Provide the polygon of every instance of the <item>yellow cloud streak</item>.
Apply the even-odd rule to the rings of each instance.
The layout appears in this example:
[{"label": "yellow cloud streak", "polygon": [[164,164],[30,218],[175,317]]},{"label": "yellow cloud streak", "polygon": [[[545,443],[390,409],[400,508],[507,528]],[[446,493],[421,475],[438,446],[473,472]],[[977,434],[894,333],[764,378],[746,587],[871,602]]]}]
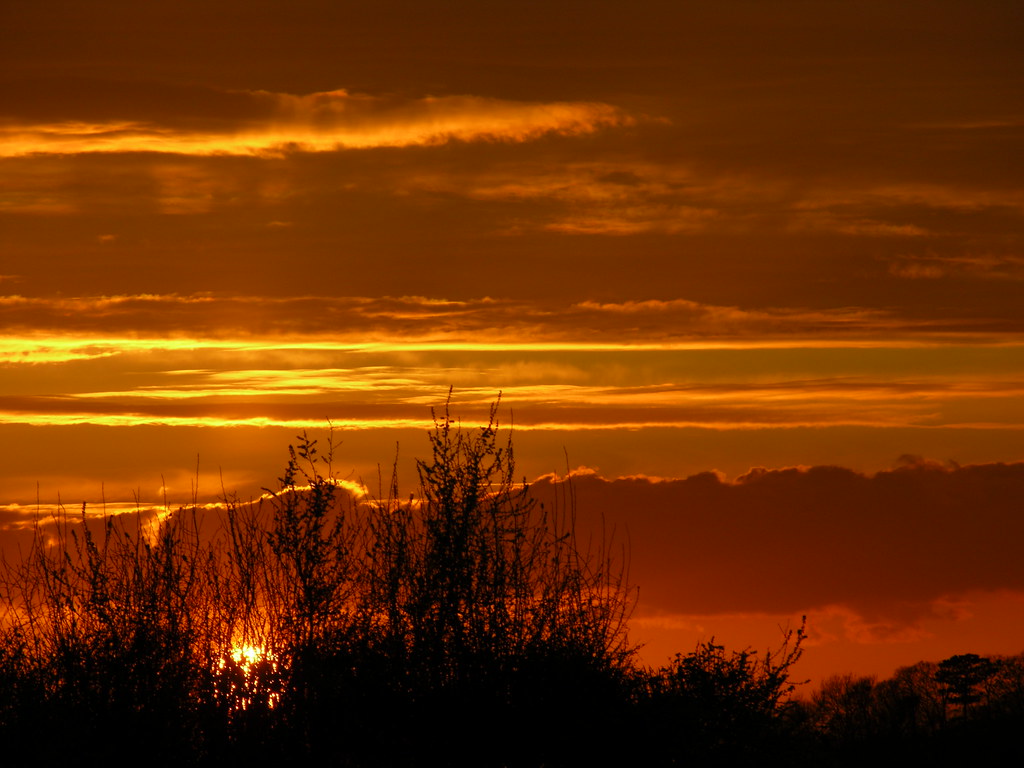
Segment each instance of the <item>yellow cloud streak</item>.
[{"label": "yellow cloud streak", "polygon": [[[61,426],[84,425],[123,427],[140,426],[208,427],[283,427],[295,429],[324,428],[329,419],[284,419],[267,416],[234,418],[215,416],[158,416],[142,414],[98,414],[85,412],[73,413],[13,413],[0,413],[0,424],[15,424],[31,426]],[[330,423],[337,428],[352,430],[379,429],[426,429],[433,425],[430,420],[422,419],[381,418],[377,419],[331,419]]]},{"label": "yellow cloud streak", "polygon": [[149,337],[13,335],[0,339],[0,364],[30,364],[57,363],[140,352],[169,351],[222,351],[245,352],[293,351],[398,353],[403,352],[574,352],[794,349],[918,349],[942,347],[949,343],[986,343],[996,346],[1023,346],[1018,339],[999,339],[983,333],[933,334],[921,333],[918,338],[824,339],[803,338],[721,339],[647,342],[581,342],[553,340],[473,342],[439,339],[382,338],[375,341],[347,341],[336,334],[329,338],[281,336],[277,337],[218,339],[187,337]]},{"label": "yellow cloud streak", "polygon": [[[974,422],[923,424],[894,409],[887,414],[870,411],[859,417],[850,414],[834,417],[763,420],[746,418],[739,420],[686,418],[677,420],[661,418],[609,421],[596,414],[597,421],[539,421],[532,423],[515,422],[514,429],[519,432],[576,431],[636,431],[650,429],[706,429],[720,431],[858,427],[919,429],[924,430],[975,430],[1024,431],[1024,423]],[[234,418],[217,416],[160,416],[144,414],[46,413],[13,413],[0,413],[0,425],[51,426],[87,425],[109,427],[155,426],[203,428],[257,427],[261,428],[320,429],[330,424],[334,429],[354,431],[387,429],[402,430],[428,430],[433,426],[429,419],[407,418],[352,419],[342,418],[283,418],[268,416]]]},{"label": "yellow cloud streak", "polygon": [[[736,387],[726,383],[695,387],[666,385],[654,391],[638,388],[615,389],[610,387],[553,385],[503,388],[503,397],[512,402],[533,401],[607,406],[628,405],[643,407],[679,406],[695,403],[749,405],[753,403],[770,405],[774,408],[790,403],[798,406],[827,404],[847,401],[887,403],[903,401],[997,398],[1019,398],[1024,396],[1024,382],[1014,379],[955,382],[899,381],[884,383],[860,383],[842,379],[828,382],[785,381],[777,386]],[[485,396],[490,390],[459,389],[460,395],[477,390]]]},{"label": "yellow cloud streak", "polygon": [[416,296],[363,298],[292,297],[273,300],[249,296],[167,295],[60,298],[0,297],[0,321],[8,329],[7,340],[0,340],[0,361],[43,362],[69,355],[92,357],[108,352],[110,343],[127,350],[131,344],[168,349],[175,343],[201,348],[268,350],[432,351],[533,350],[662,350],[881,347],[907,348],[954,343],[1021,343],[1020,330],[992,318],[958,326],[945,321],[903,318],[884,312],[855,307],[820,310],[802,308],[751,309],[703,304],[682,299],[603,303],[588,301],[558,306],[484,298],[465,302],[433,302]]},{"label": "yellow cloud streak", "polygon": [[320,152],[340,150],[435,145],[453,141],[529,141],[546,134],[575,135],[591,133],[603,127],[630,124],[633,120],[611,105],[596,103],[527,103],[475,97],[431,97],[399,103],[338,91],[302,96],[283,94],[256,94],[272,108],[269,114],[255,125],[240,123],[231,130],[187,130],[138,121],[87,122],[75,121],[0,127],[0,156],[11,157],[38,154],[68,154],[126,152],[151,152],[201,156],[216,155],[274,155],[290,152]]}]

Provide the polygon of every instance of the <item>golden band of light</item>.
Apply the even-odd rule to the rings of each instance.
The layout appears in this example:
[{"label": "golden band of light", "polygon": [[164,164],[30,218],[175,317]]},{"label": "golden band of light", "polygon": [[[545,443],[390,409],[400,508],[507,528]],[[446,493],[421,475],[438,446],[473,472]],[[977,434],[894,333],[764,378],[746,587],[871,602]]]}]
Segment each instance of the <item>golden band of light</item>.
[{"label": "golden band of light", "polygon": [[565,340],[472,342],[459,340],[431,339],[414,340],[388,339],[365,341],[325,338],[301,339],[292,337],[249,339],[242,338],[218,339],[195,337],[154,337],[54,335],[10,335],[0,340],[0,364],[35,364],[107,357],[132,352],[209,350],[214,351],[245,351],[418,352],[575,352],[598,352],[783,349],[904,349],[935,348],[949,345],[985,343],[1000,346],[1024,347],[1024,340],[1013,338],[994,338],[981,334],[921,334],[916,338],[812,339],[802,338],[721,339],[645,342],[594,342]]}]

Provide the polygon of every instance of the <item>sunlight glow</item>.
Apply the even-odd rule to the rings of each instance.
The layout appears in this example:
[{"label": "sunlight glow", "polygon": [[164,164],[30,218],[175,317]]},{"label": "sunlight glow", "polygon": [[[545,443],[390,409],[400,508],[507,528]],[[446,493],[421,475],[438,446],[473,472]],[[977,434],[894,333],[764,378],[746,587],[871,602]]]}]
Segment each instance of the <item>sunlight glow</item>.
[{"label": "sunlight glow", "polygon": [[272,710],[280,701],[281,696],[278,686],[280,668],[275,656],[262,647],[243,642],[234,645],[229,653],[219,661],[217,670],[225,684],[222,690],[227,699],[232,712],[245,711],[258,704]]},{"label": "sunlight glow", "polygon": [[248,644],[241,644],[234,647],[230,654],[231,659],[237,664],[242,667],[247,674],[255,664],[265,659],[266,655],[264,649]]},{"label": "sunlight glow", "polygon": [[[348,338],[335,333],[278,334],[259,336],[240,334],[225,338],[171,335],[161,336],[35,332],[6,334],[0,341],[0,364],[40,364],[106,357],[141,352],[192,351],[267,352],[280,351],[391,353],[472,352],[574,352],[742,350],[909,349],[939,348],[950,345],[985,344],[994,347],[1024,347],[1024,342],[1015,337],[996,338],[983,334],[930,334],[923,331],[912,338],[895,337],[881,328],[878,337],[850,339],[794,336],[786,338],[756,336],[674,339],[642,342],[611,340],[590,341],[567,338],[539,338],[524,341],[521,333],[515,334],[515,341],[499,328],[487,328],[488,342],[466,341],[462,332],[436,333],[420,336],[403,331],[371,334],[379,338],[368,340],[365,332]],[[473,336],[481,335],[474,329]]]},{"label": "sunlight glow", "polygon": [[225,130],[188,130],[141,121],[101,122],[69,121],[4,126],[0,131],[0,157],[48,154],[143,152],[200,156],[221,155],[280,155],[296,152],[324,152],[352,149],[440,145],[453,140],[528,142],[550,133],[569,136],[593,133],[601,127],[632,124],[636,121],[608,104],[577,102],[536,103],[464,96],[428,97],[395,104],[376,97],[333,91],[298,96],[254,91],[246,95],[273,111],[253,128],[240,123]]}]

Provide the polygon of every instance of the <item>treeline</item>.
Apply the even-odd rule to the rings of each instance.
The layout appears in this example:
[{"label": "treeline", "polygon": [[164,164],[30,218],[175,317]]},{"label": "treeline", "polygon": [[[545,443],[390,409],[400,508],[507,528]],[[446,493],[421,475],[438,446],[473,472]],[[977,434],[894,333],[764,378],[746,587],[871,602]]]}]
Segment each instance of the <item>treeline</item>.
[{"label": "treeline", "polygon": [[922,662],[898,670],[892,677],[879,681],[873,677],[838,675],[824,680],[809,700],[796,704],[792,713],[802,721],[802,729],[816,737],[813,744],[822,765],[860,766],[882,754],[916,765],[950,765],[973,764],[1017,766],[1024,764],[1024,654],[1006,657],[985,657],[968,653],[955,655],[938,663]]},{"label": "treeline", "polygon": [[[803,627],[787,633],[774,652],[729,651],[711,641],[653,671],[640,665],[625,631],[636,593],[627,582],[625,559],[609,540],[577,540],[571,484],[549,505],[538,504],[516,477],[512,443],[500,441],[495,419],[479,430],[459,429],[445,412],[431,433],[432,456],[418,463],[419,494],[401,499],[395,475],[374,499],[351,494],[334,478],[331,448],[301,437],[276,488],[256,503],[227,498],[218,510],[185,509],[150,522],[140,516],[67,515],[37,523],[29,550],[0,568],[0,760],[6,765],[49,765],[91,759],[111,764],[260,765],[272,763],[365,766],[775,765],[822,764],[876,744],[918,747],[981,717],[998,700],[1011,718],[1022,711],[1007,695],[943,703],[943,718],[929,720],[923,703],[911,719],[923,725],[896,738],[884,726],[910,705],[861,705],[859,701],[890,701],[884,683],[832,680],[809,702],[792,701],[791,670],[802,654]],[[966,698],[1009,673],[1000,670],[971,685]]]}]

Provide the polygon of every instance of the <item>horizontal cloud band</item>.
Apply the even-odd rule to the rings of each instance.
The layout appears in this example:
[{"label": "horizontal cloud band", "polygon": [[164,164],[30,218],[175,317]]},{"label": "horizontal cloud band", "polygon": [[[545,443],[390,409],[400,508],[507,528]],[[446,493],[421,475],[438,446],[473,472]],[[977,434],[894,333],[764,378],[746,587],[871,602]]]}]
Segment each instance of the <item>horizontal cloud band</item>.
[{"label": "horizontal cloud band", "polygon": [[[370,96],[338,90],[301,95],[260,91],[205,94],[194,114],[183,116],[142,110],[122,117],[55,115],[46,121],[10,119],[0,126],[0,157],[40,154],[58,154],[151,152],[190,155],[258,155],[443,144],[452,141],[530,141],[546,134],[575,135],[591,133],[601,128],[633,123],[633,119],[612,105],[586,102],[522,102],[473,96],[451,96],[412,98]],[[228,113],[204,114],[205,100],[229,99],[234,109]]]},{"label": "horizontal cloud band", "polygon": [[956,338],[977,341],[1019,342],[1024,326],[1003,319],[977,320],[969,326],[953,321],[904,317],[882,310],[857,307],[822,308],[747,308],[709,304],[682,299],[602,303],[587,301],[570,304],[552,302],[489,298],[458,300],[405,296],[357,297],[301,296],[281,297],[208,295],[146,294],[140,295],[64,297],[0,296],[0,326],[6,337],[0,356],[6,358],[17,335],[47,334],[49,343],[64,334],[99,338],[106,335],[136,337],[184,336],[195,339],[315,337],[325,335],[334,342],[347,341],[359,345],[377,342],[468,344],[479,346],[480,333],[487,332],[487,348],[505,345],[577,344],[666,348],[716,343],[768,346],[777,343],[832,347],[867,339],[877,344],[933,342]]}]

